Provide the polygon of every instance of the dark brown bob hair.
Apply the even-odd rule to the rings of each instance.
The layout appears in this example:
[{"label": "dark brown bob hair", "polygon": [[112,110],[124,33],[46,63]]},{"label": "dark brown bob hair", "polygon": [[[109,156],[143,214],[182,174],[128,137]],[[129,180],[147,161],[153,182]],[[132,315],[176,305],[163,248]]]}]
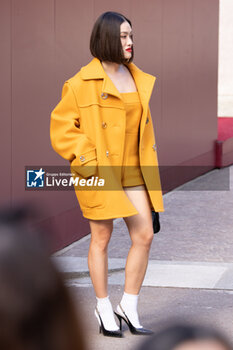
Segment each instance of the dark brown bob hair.
[{"label": "dark brown bob hair", "polygon": [[106,12],[99,16],[99,17],[96,21],[93,28],[90,40],[90,50],[92,55],[97,58],[101,61],[107,61],[122,64],[126,63],[130,63],[133,59],[134,55],[133,46],[132,49],[132,54],[130,59],[125,59],[123,51],[120,36],[120,26],[123,22],[127,21],[130,25],[132,27],[131,21],[123,15],[119,13],[115,12]]}]

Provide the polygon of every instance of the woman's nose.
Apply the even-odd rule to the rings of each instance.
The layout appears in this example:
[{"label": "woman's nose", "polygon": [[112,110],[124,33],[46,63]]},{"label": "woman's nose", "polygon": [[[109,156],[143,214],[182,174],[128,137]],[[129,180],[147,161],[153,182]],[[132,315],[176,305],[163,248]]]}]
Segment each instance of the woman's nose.
[{"label": "woman's nose", "polygon": [[133,43],[133,41],[131,37],[129,36],[128,35],[128,39],[127,43],[128,45],[132,45]]}]

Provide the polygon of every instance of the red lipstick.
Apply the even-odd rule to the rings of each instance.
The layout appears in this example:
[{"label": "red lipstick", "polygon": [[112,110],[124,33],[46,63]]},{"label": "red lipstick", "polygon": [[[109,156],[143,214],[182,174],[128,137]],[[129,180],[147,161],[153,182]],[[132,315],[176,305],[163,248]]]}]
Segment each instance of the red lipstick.
[{"label": "red lipstick", "polygon": [[129,48],[125,50],[128,52],[132,52],[132,50],[133,49]]}]

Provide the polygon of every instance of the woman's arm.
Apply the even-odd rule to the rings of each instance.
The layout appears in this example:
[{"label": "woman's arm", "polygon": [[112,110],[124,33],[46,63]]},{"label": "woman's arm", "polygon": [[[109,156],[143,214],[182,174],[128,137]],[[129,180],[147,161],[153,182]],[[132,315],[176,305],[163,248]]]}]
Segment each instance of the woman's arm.
[{"label": "woman's arm", "polygon": [[74,171],[84,177],[88,177],[95,174],[97,165],[96,147],[88,137],[87,135],[80,130],[80,116],[78,107],[72,87],[70,83],[66,81],[63,86],[61,100],[51,113],[50,133],[51,143],[54,150],[65,159],[69,160]]}]

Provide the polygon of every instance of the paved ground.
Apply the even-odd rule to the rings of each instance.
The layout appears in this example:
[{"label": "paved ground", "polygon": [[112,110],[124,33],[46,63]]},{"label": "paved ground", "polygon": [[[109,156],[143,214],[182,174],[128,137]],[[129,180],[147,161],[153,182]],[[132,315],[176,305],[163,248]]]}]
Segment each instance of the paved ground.
[{"label": "paved ground", "polygon": [[[166,320],[181,318],[214,325],[225,333],[233,340],[233,211],[233,175],[233,167],[215,170],[175,190],[164,195],[165,212],[161,214],[161,222],[162,228],[159,234],[155,235],[151,250],[149,266],[140,295],[139,309],[141,322],[144,326],[155,330],[159,329]],[[107,338],[99,335],[97,321],[94,317],[93,312],[96,303],[87,268],[87,257],[90,235],[57,253],[54,258],[59,267],[65,274],[67,284],[82,310],[87,326],[87,337],[90,350],[107,349],[135,349],[143,337],[132,336],[125,327],[125,339],[117,339]],[[127,229],[122,219],[116,219],[114,223],[114,230],[109,247],[109,293],[113,306],[116,306],[123,292],[124,278],[124,263],[130,244]],[[213,190],[222,188],[221,183],[225,183],[229,176],[229,190],[221,191]]]}]

